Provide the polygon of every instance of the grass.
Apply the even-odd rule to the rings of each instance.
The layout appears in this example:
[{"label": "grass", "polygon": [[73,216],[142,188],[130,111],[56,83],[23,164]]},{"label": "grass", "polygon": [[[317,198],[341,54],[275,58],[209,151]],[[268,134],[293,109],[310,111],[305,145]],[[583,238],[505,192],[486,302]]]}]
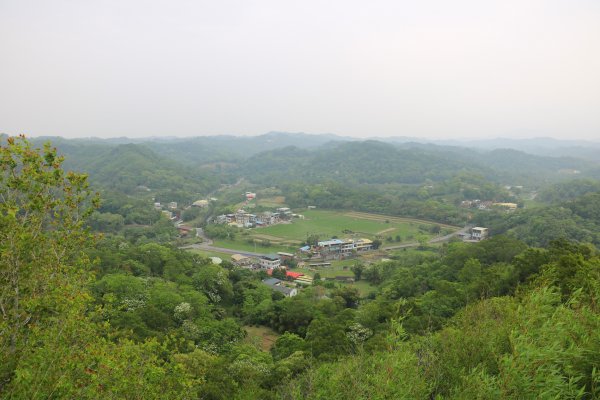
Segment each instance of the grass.
[{"label": "grass", "polygon": [[336,236],[341,238],[351,236],[364,237],[372,239],[378,236],[386,237],[400,235],[404,241],[408,237],[428,233],[420,230],[420,227],[425,225],[430,226],[434,224],[430,222],[390,217],[373,214],[322,210],[308,210],[302,213],[306,219],[294,219],[291,224],[280,224],[254,230],[255,233],[278,237],[283,239],[303,241],[310,235],[317,235],[324,240]]},{"label": "grass", "polygon": [[240,237],[233,240],[227,240],[221,239],[213,241],[213,246],[218,247],[229,249],[236,250],[266,254],[280,252],[286,252],[295,251],[297,247],[284,246],[276,244],[272,244],[271,246],[262,246],[258,244],[256,245],[247,243],[245,238]]},{"label": "grass", "polygon": [[188,249],[187,251],[198,254],[204,257],[218,257],[225,261],[231,261],[231,254],[214,251],[210,251],[197,249]]},{"label": "grass", "polygon": [[247,332],[247,336],[244,338],[244,342],[255,346],[263,351],[268,352],[272,348],[276,341],[279,336],[275,331],[267,327],[261,326],[244,326],[243,329]]}]

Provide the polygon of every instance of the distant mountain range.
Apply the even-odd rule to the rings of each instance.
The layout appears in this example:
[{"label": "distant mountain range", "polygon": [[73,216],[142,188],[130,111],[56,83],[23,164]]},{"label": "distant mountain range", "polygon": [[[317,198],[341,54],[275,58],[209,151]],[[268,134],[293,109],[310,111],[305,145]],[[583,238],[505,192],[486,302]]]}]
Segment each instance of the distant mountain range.
[{"label": "distant mountain range", "polygon": [[195,186],[213,187],[212,170],[232,179],[236,176],[252,177],[265,183],[268,177],[281,183],[287,179],[314,182],[330,179],[358,183],[416,183],[428,180],[442,180],[460,172],[477,173],[497,182],[519,185],[556,181],[571,177],[600,177],[600,142],[564,141],[548,138],[516,140],[510,139],[485,139],[467,142],[451,141],[425,141],[412,138],[381,138],[377,140],[363,140],[333,135],[313,135],[302,133],[271,132],[260,136],[210,136],[186,138],[161,138],[67,139],[56,137],[33,138],[34,143],[38,145],[49,140],[67,157],[67,167],[88,172],[97,181],[130,189],[135,186],[156,186],[158,177],[171,181],[173,190],[182,184],[173,177],[184,175],[198,177]]},{"label": "distant mountain range", "polygon": [[[226,158],[228,156],[251,156],[260,152],[290,146],[301,148],[316,148],[330,142],[376,140],[382,142],[403,145],[412,143],[427,144],[448,147],[454,147],[489,150],[500,149],[513,149],[536,155],[559,157],[576,157],[600,163],[600,141],[570,140],[564,140],[547,137],[520,139],[505,138],[450,140],[438,140],[404,136],[392,137],[356,138],[331,134],[315,134],[280,132],[271,132],[256,136],[235,136],[231,135],[187,137],[186,138],[172,137],[129,138],[125,137],[103,139],[99,138],[69,139],[72,144],[99,144],[110,145],[134,143],[139,144],[144,144],[160,154],[171,157],[181,156],[196,162],[201,160],[207,161]],[[65,141],[65,139],[53,137],[40,137],[35,140]]]}]

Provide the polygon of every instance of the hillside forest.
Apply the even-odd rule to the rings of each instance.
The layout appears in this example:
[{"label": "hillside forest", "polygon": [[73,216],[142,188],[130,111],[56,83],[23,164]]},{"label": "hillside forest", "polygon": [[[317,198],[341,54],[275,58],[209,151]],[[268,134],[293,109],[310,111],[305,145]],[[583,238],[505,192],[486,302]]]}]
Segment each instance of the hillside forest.
[{"label": "hillside forest", "polygon": [[[490,148],[404,141],[359,141],[333,136],[274,133],[251,138],[221,137],[142,139],[85,139],[0,137],[0,399],[586,399],[600,399],[600,160],[585,148],[534,154],[515,148]],[[244,193],[256,193],[255,213],[284,206],[308,215],[314,209],[332,213],[380,216],[384,227],[407,220],[407,233],[373,233],[377,257],[358,256],[334,265],[353,280],[350,284],[329,279],[325,269],[311,273],[312,282],[290,298],[264,284],[268,271],[240,267],[223,254],[202,248],[207,240],[264,253],[281,244],[264,239],[261,247],[250,241],[244,228],[213,224],[216,217],[246,206]],[[178,220],[202,231],[205,237],[187,236],[156,204],[178,203]],[[465,242],[451,232],[474,226],[489,228],[489,239]],[[330,238],[309,233],[297,239],[297,247]],[[484,204],[516,204],[512,210]],[[198,199],[207,199],[205,207],[191,207]],[[285,271],[273,270],[271,275],[286,279]]]}]

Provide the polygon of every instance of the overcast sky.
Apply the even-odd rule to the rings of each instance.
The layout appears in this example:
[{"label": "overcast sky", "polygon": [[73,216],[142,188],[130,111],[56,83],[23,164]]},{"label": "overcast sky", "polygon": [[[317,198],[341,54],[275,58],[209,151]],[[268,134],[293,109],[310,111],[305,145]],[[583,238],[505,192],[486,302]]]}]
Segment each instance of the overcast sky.
[{"label": "overcast sky", "polygon": [[358,136],[410,136],[434,138],[513,137],[551,136],[559,138],[600,139],[600,0],[459,0],[381,1],[189,0],[93,0],[0,0],[0,133],[73,137],[154,136],[191,136],[215,134],[256,135],[273,130]]}]

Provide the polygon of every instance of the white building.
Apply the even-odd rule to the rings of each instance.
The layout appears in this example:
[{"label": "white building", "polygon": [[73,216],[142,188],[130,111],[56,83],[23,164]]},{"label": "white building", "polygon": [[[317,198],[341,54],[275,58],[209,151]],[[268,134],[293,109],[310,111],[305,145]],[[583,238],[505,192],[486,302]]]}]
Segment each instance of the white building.
[{"label": "white building", "polygon": [[476,240],[478,241],[486,239],[488,236],[488,228],[478,227],[473,227],[471,230],[471,238],[472,240]]},{"label": "white building", "polygon": [[267,269],[271,269],[278,268],[281,266],[281,262],[280,257],[274,254],[269,254],[271,255],[267,255],[261,256],[259,261],[260,263],[261,268]]}]

